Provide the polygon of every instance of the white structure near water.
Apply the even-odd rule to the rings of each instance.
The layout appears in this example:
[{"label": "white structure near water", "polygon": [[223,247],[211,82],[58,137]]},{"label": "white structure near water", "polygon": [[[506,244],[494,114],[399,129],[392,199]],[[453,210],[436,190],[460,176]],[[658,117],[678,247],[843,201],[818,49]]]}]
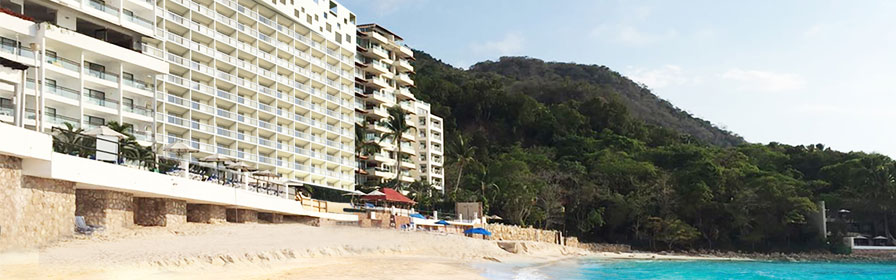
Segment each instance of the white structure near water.
[{"label": "white structure near water", "polygon": [[[0,57],[27,65],[23,99],[16,96],[15,83],[0,84],[0,121],[15,123],[16,112],[21,112],[22,127],[45,132],[68,123],[87,130],[113,121],[134,126],[130,132],[143,145],[183,142],[200,151],[192,155],[194,160],[213,154],[223,154],[261,169],[274,171],[286,179],[315,186],[353,191],[358,164],[354,149],[354,128],[360,109],[377,107],[366,114],[382,119],[386,107],[400,105],[413,115],[418,130],[405,137],[412,140],[403,151],[410,157],[399,172],[404,184],[423,179],[442,189],[441,119],[431,114],[430,107],[410,94],[413,52],[396,36],[384,37],[383,28],[358,28],[355,15],[335,1],[173,0],[150,1],[138,0],[62,0],[58,1],[14,0],[0,2],[10,13],[0,13]],[[362,171],[384,178],[396,173],[381,174],[385,161]],[[367,66],[367,57],[379,57]]]}]

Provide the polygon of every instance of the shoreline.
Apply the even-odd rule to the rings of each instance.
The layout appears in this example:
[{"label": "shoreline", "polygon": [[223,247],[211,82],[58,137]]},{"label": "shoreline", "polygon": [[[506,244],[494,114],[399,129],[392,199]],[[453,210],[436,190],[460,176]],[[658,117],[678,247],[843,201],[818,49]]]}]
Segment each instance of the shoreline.
[{"label": "shoreline", "polygon": [[[80,236],[34,251],[0,254],[0,279],[189,279],[204,278],[231,279],[422,279],[484,279],[488,276],[536,272],[538,268],[587,259],[612,260],[728,261],[793,261],[786,258],[768,258],[774,255],[710,252],[675,252],[671,253],[629,252],[594,252],[579,248],[531,241],[518,241],[514,254],[500,247],[498,241],[422,232],[412,232],[344,226],[314,227],[301,224],[262,224],[191,224],[170,228],[140,227],[113,234],[98,234],[90,237]],[[827,259],[827,261],[842,261],[847,258]]]}]

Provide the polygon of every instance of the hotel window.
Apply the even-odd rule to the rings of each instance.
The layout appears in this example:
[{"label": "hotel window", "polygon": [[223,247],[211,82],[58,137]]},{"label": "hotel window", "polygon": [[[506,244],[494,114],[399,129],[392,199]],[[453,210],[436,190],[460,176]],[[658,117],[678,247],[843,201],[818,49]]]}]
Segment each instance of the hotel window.
[{"label": "hotel window", "polygon": [[4,98],[0,98],[0,107],[5,108],[15,108],[13,103],[12,100],[13,99]]},{"label": "hotel window", "polygon": [[86,115],[88,123],[92,125],[96,125],[99,126],[105,125],[105,119],[98,117],[97,117]]},{"label": "hotel window", "polygon": [[134,109],[134,100],[131,98],[123,97],[122,101],[122,105],[128,108],[133,109]]}]

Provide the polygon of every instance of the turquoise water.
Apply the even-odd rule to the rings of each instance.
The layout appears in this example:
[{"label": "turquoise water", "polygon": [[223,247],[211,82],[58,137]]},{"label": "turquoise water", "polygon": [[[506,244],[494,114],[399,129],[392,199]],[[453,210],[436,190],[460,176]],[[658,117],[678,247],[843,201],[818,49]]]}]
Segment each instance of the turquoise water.
[{"label": "turquoise water", "polygon": [[483,268],[484,276],[490,279],[896,279],[896,263],[838,263],[816,262],[753,262],[711,261],[646,261],[581,259],[576,261],[572,261],[540,266],[506,265],[495,265]]}]

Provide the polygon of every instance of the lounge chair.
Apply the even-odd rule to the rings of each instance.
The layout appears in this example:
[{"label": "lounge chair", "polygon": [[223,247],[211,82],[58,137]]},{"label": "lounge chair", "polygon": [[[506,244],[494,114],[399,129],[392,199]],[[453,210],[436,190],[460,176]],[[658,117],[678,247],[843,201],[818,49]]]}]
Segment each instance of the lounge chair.
[{"label": "lounge chair", "polygon": [[84,217],[82,216],[75,216],[75,227],[76,225],[75,231],[79,233],[87,235],[91,235],[94,232],[98,231],[102,231],[104,228],[101,226],[91,226],[87,225]]}]

